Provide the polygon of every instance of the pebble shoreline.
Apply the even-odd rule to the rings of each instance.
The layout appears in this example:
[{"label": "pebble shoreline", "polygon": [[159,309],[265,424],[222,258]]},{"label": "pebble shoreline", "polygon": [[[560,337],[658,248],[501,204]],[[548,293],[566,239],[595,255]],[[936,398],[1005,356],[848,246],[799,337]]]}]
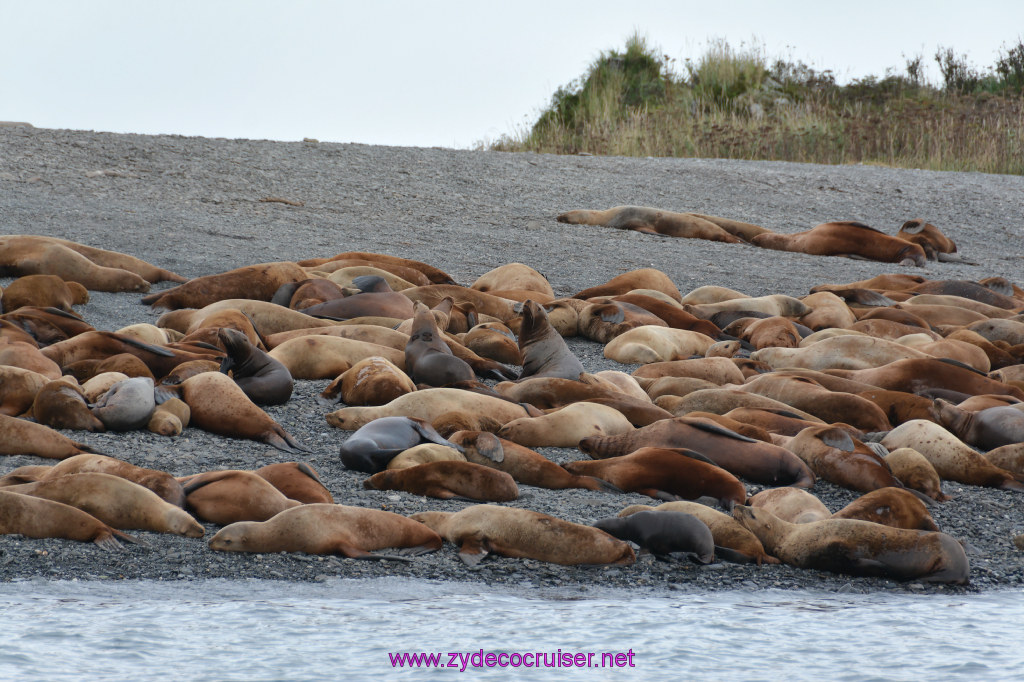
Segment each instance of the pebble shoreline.
[{"label": "pebble shoreline", "polygon": [[[134,135],[0,127],[0,233],[57,236],[134,255],[191,278],[254,263],[328,256],[347,250],[366,250],[417,259],[444,269],[464,285],[502,263],[521,261],[545,274],[558,295],[569,295],[631,269],[654,266],[666,272],[683,292],[707,284],[725,285],[753,296],[775,293],[803,296],[814,284],[848,282],[886,272],[913,272],[932,278],[978,279],[997,275],[1024,282],[1024,263],[1019,236],[1024,177],[880,168],[718,160],[575,157],[307,142],[281,142]],[[491,556],[473,570],[463,566],[453,545],[410,562],[372,562],[301,555],[253,555],[212,552],[203,540],[139,532],[146,545],[126,545],[122,552],[106,552],[91,544],[0,535],[0,579],[139,579],[264,578],[301,581],[388,576],[546,588],[620,587],[683,590],[802,588],[860,592],[886,590],[958,593],[1024,586],[1024,554],[1011,540],[1024,531],[1024,497],[1011,492],[947,483],[943,489],[956,499],[932,510],[939,528],[970,543],[971,586],[943,587],[835,575],[783,566],[696,565],[660,562],[646,555],[631,567],[576,568]],[[923,216],[951,236],[974,264],[934,264],[918,268],[756,249],[748,246],[669,238],[554,222],[556,213],[577,208],[605,208],[623,203],[716,214],[791,233],[828,220],[856,219],[893,234],[904,220]],[[266,411],[313,452],[309,458],[338,502],[410,513],[431,509],[456,510],[466,506],[397,492],[362,490],[363,475],[343,468],[336,450],[349,433],[329,427],[315,398],[328,381],[298,381],[290,403]],[[179,475],[220,468],[254,468],[290,457],[260,443],[227,439],[192,428],[173,440],[144,431],[116,434],[64,433],[114,456]],[[576,490],[554,491],[522,486],[517,505],[585,524],[651,498]],[[156,320],[160,313],[140,304],[141,295],[91,292],[91,302],[76,309],[99,330]],[[588,371],[635,368],[604,359],[601,345],[577,337],[568,342]],[[857,494],[821,481],[812,489],[833,512],[854,499]],[[572,449],[546,448],[539,450],[558,463],[586,457]],[[21,456],[0,458],[0,473],[45,460]],[[284,198],[303,205],[259,201],[269,197]]]}]

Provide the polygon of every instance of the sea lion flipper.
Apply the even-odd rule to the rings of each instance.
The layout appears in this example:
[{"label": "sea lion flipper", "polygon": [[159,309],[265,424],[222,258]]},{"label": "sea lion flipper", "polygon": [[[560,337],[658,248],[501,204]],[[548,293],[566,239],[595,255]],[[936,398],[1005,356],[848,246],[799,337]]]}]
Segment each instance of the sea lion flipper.
[{"label": "sea lion flipper", "polygon": [[472,567],[478,565],[488,554],[487,542],[481,534],[477,533],[463,539],[459,554],[460,559],[467,565]]},{"label": "sea lion flipper", "polygon": [[310,453],[311,451],[296,440],[281,428],[272,432],[267,433],[263,441],[265,443],[290,454]]},{"label": "sea lion flipper", "polygon": [[499,438],[492,433],[486,432],[481,432],[476,437],[473,444],[477,453],[491,461],[496,463],[500,463],[504,461],[505,455],[503,447]]},{"label": "sea lion flipper", "polygon": [[746,442],[750,442],[755,443],[759,441],[740,434],[726,428],[718,424],[697,419],[684,419],[686,424],[695,428],[711,433],[732,438]]},{"label": "sea lion flipper", "polygon": [[297,463],[297,467],[299,471],[322,485],[322,482],[315,470],[313,470],[311,466],[304,462]]},{"label": "sea lion flipper", "polygon": [[111,535],[99,535],[94,541],[95,544],[105,551],[121,551],[125,548]]},{"label": "sea lion flipper", "polygon": [[150,547],[150,544],[141,539],[125,533],[116,529],[112,529],[112,534],[122,540],[135,544],[141,545],[145,547]]},{"label": "sea lion flipper", "polygon": [[715,556],[719,559],[726,562],[740,564],[755,563],[757,558],[734,549],[721,546],[716,544],[714,547]]},{"label": "sea lion flipper", "polygon": [[822,432],[818,438],[827,446],[847,452],[852,452],[855,447],[852,438],[844,429],[834,428]]},{"label": "sea lion flipper", "polygon": [[461,453],[465,451],[463,447],[446,439],[439,433],[425,420],[410,417],[409,420],[411,425],[421,437],[429,442],[450,447]]}]

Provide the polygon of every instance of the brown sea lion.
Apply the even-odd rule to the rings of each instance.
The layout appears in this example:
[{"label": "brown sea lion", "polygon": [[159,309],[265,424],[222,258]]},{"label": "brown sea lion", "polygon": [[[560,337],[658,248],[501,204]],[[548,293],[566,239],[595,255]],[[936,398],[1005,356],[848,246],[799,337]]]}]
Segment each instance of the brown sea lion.
[{"label": "brown sea lion", "polygon": [[56,275],[65,281],[76,282],[89,290],[115,292],[134,291],[143,292],[149,290],[149,282],[140,275],[118,267],[106,267],[64,244],[57,243],[45,237],[12,235],[0,237],[0,276],[20,276],[41,274]]},{"label": "brown sea lion", "polygon": [[589,437],[612,436],[630,432],[635,428],[622,413],[612,407],[592,402],[576,402],[560,408],[539,417],[525,417],[508,422],[497,432],[500,437],[528,447],[575,447],[581,440]]},{"label": "brown sea lion", "polygon": [[32,405],[32,416],[39,423],[57,429],[85,430],[95,432],[106,431],[104,424],[90,411],[82,389],[64,380],[50,381],[38,391]]},{"label": "brown sea lion", "polygon": [[924,267],[927,261],[924,249],[918,245],[883,233],[862,223],[854,221],[837,221],[820,224],[808,231],[792,234],[768,233],[754,236],[750,243],[765,248],[786,251],[793,251],[816,255],[845,256],[898,264]]},{"label": "brown sea lion", "polygon": [[898,391],[892,391],[881,389],[874,389],[855,394],[861,397],[871,401],[883,411],[890,423],[894,426],[916,419],[936,420],[933,408],[933,400],[919,395]]},{"label": "brown sea lion", "polygon": [[832,518],[859,519],[889,526],[896,528],[935,531],[939,530],[926,505],[914,493],[902,488],[887,487],[875,490],[863,495],[832,515]]},{"label": "brown sea lion", "polygon": [[0,366],[9,366],[31,371],[44,376],[51,380],[59,380],[62,375],[60,365],[48,357],[38,348],[34,345],[22,342],[12,342],[0,343]]},{"label": "brown sea lion", "polygon": [[414,309],[415,315],[409,338],[404,350],[405,369],[416,384],[425,384],[435,388],[462,381],[471,381],[475,379],[475,373],[467,363],[453,355],[428,308],[424,304],[417,302]]},{"label": "brown sea lion", "polygon": [[1024,411],[1009,405],[992,407],[975,412],[968,411],[939,398],[934,404],[938,422],[965,443],[984,451],[1011,444],[1024,442]]},{"label": "brown sea lion", "polygon": [[423,302],[429,309],[437,306],[446,298],[451,298],[454,304],[460,306],[471,305],[478,315],[484,315],[496,318],[501,322],[508,323],[516,314],[517,305],[515,301],[472,289],[453,285],[439,285],[432,285],[403,290],[402,294],[414,302]]},{"label": "brown sea lion", "polygon": [[130,537],[108,526],[89,514],[72,506],[41,498],[0,490],[0,534],[18,534],[32,538],[59,538],[94,542],[105,550],[119,549],[120,545],[114,536],[135,541]]},{"label": "brown sea lion", "polygon": [[635,290],[629,293],[615,296],[613,301],[623,303],[627,303],[645,310],[663,320],[669,327],[699,332],[713,338],[720,338],[721,330],[710,321],[701,319],[681,308],[675,300],[659,292],[651,292],[658,293],[668,301],[662,300],[651,295],[640,294]]},{"label": "brown sea lion", "polygon": [[92,472],[79,472],[60,476],[48,475],[39,481],[9,487],[4,490],[63,503],[85,511],[111,527],[123,530],[143,530],[181,535],[188,537],[202,537],[204,533],[202,525],[183,509],[160,498],[156,493],[136,483],[114,475]]},{"label": "brown sea lion", "polygon": [[209,542],[210,548],[217,551],[235,551],[265,553],[288,552],[303,552],[309,554],[331,554],[360,559],[390,558],[369,553],[380,549],[401,548],[416,553],[435,551],[442,546],[442,539],[429,528],[392,512],[333,504],[308,504],[291,508],[264,522],[241,521],[221,529]]},{"label": "brown sea lion", "polygon": [[297,500],[305,504],[318,503],[334,504],[333,497],[323,484],[319,476],[313,467],[303,462],[283,462],[268,465],[256,470],[255,473],[269,482],[289,499]]},{"label": "brown sea lion", "polygon": [[749,380],[738,388],[770,398],[807,412],[827,423],[843,421],[865,432],[888,431],[892,426],[881,408],[869,399],[848,393],[829,390],[810,378],[790,376],[780,376],[773,373],[758,376]]},{"label": "brown sea lion", "polygon": [[805,461],[817,477],[849,489],[865,492],[891,486],[902,487],[883,459],[861,444],[861,447],[845,430],[829,425],[807,427],[791,439],[784,447]]},{"label": "brown sea lion", "polygon": [[912,448],[924,456],[932,465],[943,480],[951,480],[972,485],[984,486],[1024,492],[1024,484],[1017,480],[1013,474],[992,464],[980,454],[965,444],[940,425],[922,420],[912,420],[891,430],[881,442],[890,451],[900,448]]},{"label": "brown sea lion", "polygon": [[787,318],[779,316],[773,316],[766,318],[741,318],[726,327],[723,332],[748,342],[756,349],[771,347],[780,347],[793,348],[800,345],[801,336],[795,324]]},{"label": "brown sea lion", "polygon": [[795,318],[802,317],[811,312],[811,308],[798,299],[793,297],[781,294],[773,294],[760,297],[753,297],[725,300],[714,303],[685,305],[683,309],[702,319],[711,320],[721,327],[730,321],[719,322],[714,319],[718,313],[726,312],[743,313],[762,313],[769,316],[779,316]]},{"label": "brown sea lion", "polygon": [[514,479],[507,473],[466,461],[449,460],[429,462],[407,468],[386,470],[375,474],[364,481],[364,488],[380,490],[402,490],[413,494],[441,499],[459,498],[480,501],[507,502],[518,498],[519,492]]},{"label": "brown sea lion", "polygon": [[386,469],[402,469],[409,468],[430,462],[441,461],[468,461],[462,453],[451,447],[428,442],[419,444],[401,452],[388,462]]},{"label": "brown sea lion", "polygon": [[66,311],[72,311],[72,306],[87,303],[89,299],[88,289],[76,282],[67,282],[55,275],[28,275],[18,278],[3,290],[2,305],[2,312],[8,313],[24,306],[31,306],[44,308],[51,307]]},{"label": "brown sea lion", "polygon": [[638,289],[648,289],[661,292],[665,294],[675,301],[680,301],[682,297],[677,287],[665,273],[657,269],[651,268],[642,268],[617,275],[603,284],[580,291],[572,298],[583,299],[588,299],[600,296],[616,296],[625,294]]},{"label": "brown sea lion", "polygon": [[766,430],[760,427],[738,421],[729,417],[708,412],[690,412],[685,416],[689,419],[694,419],[705,420],[716,423],[720,426],[728,430],[743,436],[768,443],[772,443],[771,434]]},{"label": "brown sea lion", "polygon": [[[655,406],[648,400],[641,400],[591,380],[579,381],[554,377],[533,377],[517,382],[502,382],[494,387],[497,392],[510,399],[520,403],[528,403],[542,410],[562,407],[575,402],[586,401],[599,402],[614,408],[620,412],[634,425],[645,425],[661,419],[672,417],[670,413]],[[594,377],[585,374],[580,377]]]},{"label": "brown sea lion", "polygon": [[581,311],[578,318],[578,334],[599,343],[606,343],[630,330],[646,325],[667,327],[668,325],[659,317],[635,305],[618,301],[610,301],[606,303],[592,303]]},{"label": "brown sea lion", "polygon": [[478,323],[462,336],[461,340],[466,347],[481,356],[501,363],[521,366],[523,361],[516,337],[508,327],[499,322]]},{"label": "brown sea lion", "polygon": [[94,452],[89,446],[71,440],[54,430],[44,425],[0,414],[0,455],[31,455],[54,459],[62,459],[80,454]]},{"label": "brown sea lion", "polygon": [[942,492],[940,477],[928,459],[918,452],[908,447],[903,447],[894,450],[884,457],[894,475],[908,488],[922,493],[939,502],[948,501],[951,497]]},{"label": "brown sea lion", "polygon": [[325,262],[318,266],[305,266],[308,272],[320,274],[332,274],[342,270],[363,268],[375,270],[379,272],[387,272],[399,278],[416,286],[430,285],[431,281],[421,270],[393,263],[355,258],[348,258]]},{"label": "brown sea lion", "polygon": [[283,510],[300,505],[299,501],[288,498],[264,478],[251,471],[235,470],[220,470],[207,472],[188,477],[183,482],[187,508],[201,520],[220,525],[226,525],[240,521],[265,521]]},{"label": "brown sea lion", "polygon": [[[375,344],[402,351],[408,341],[408,334],[398,331],[387,326],[366,323],[350,324],[356,320],[350,320],[323,327],[303,328],[276,333],[266,337],[267,348],[273,349],[285,342],[298,337],[314,335],[324,335],[341,337]],[[397,324],[395,320],[390,324]]]},{"label": "brown sea lion", "polygon": [[730,472],[710,462],[701,454],[685,448],[642,447],[626,455],[598,460],[587,460],[568,462],[563,466],[569,473],[592,476],[608,482],[625,492],[636,492],[667,501],[682,499],[695,500],[702,497],[709,497],[728,510],[735,504],[742,504],[746,499],[746,491],[742,483]]},{"label": "brown sea lion", "polygon": [[446,273],[433,266],[414,260],[383,254],[364,252],[345,252],[326,259],[309,259],[298,262],[302,267],[320,267],[328,263],[356,259],[366,261],[376,267],[387,269],[391,266],[399,266],[413,269],[422,273],[432,282],[436,284],[454,284],[454,280]]},{"label": "brown sea lion", "polygon": [[339,298],[334,298],[303,308],[301,312],[316,317],[323,317],[339,320],[371,316],[389,317],[406,320],[414,314],[412,301],[402,292],[394,292],[381,277],[363,277],[357,279],[355,283],[364,288],[357,293]]},{"label": "brown sea lion", "polygon": [[193,376],[207,372],[218,372],[220,363],[212,360],[195,360],[182,363],[166,374],[162,376],[156,385],[159,386],[177,386]]},{"label": "brown sea lion", "polygon": [[746,504],[755,508],[761,508],[786,521],[798,524],[815,522],[832,517],[832,513],[816,496],[805,490],[791,487],[770,488],[762,491],[749,498]]},{"label": "brown sea lion", "polygon": [[378,356],[372,356],[359,361],[343,373],[324,389],[317,401],[323,404],[341,402],[351,406],[373,406],[386,404],[400,396],[416,390],[416,386],[406,373],[386,359]]},{"label": "brown sea lion", "polygon": [[767,552],[796,567],[848,574],[887,577],[902,580],[922,580],[928,582],[966,584],[969,579],[969,562],[962,546],[952,537],[940,532],[895,529],[865,521],[849,519],[829,519],[807,524],[790,524],[761,509],[737,505],[733,510],[734,517],[761,540]]},{"label": "brown sea lion", "polygon": [[127,353],[121,353],[102,359],[90,359],[73,362],[62,367],[62,371],[67,375],[73,376],[80,382],[84,382],[97,375],[109,372],[115,372],[124,374],[126,378],[139,377],[147,377],[155,380],[153,373],[143,361],[134,355]]},{"label": "brown sea lion", "polygon": [[895,237],[917,244],[922,247],[928,259],[941,261],[954,260],[962,260],[959,258],[950,258],[949,255],[957,253],[957,247],[954,241],[942,233],[937,227],[923,219],[919,218],[906,221],[897,233]]},{"label": "brown sea lion", "polygon": [[715,559],[715,541],[710,529],[702,520],[693,515],[684,512],[667,510],[657,512],[652,510],[638,512],[625,517],[611,517],[598,520],[592,525],[619,539],[635,543],[641,548],[649,551],[656,556],[666,557],[678,553],[689,555],[696,563],[705,564],[712,563]]},{"label": "brown sea lion", "polygon": [[696,390],[680,398],[672,396],[664,396],[656,401],[656,404],[668,410],[678,417],[695,411],[712,412],[718,414],[725,414],[737,408],[746,407],[784,411],[806,421],[821,422],[818,418],[804,411],[781,402],[764,396],[736,389],[722,387],[722,388]]},{"label": "brown sea lion", "polygon": [[327,414],[325,418],[331,426],[348,430],[355,430],[381,417],[414,417],[431,423],[446,414],[456,412],[483,415],[501,424],[531,415],[524,407],[500,398],[455,388],[430,388],[403,395],[382,406],[356,407],[346,407]]},{"label": "brown sea lion", "polygon": [[306,448],[296,441],[274,420],[250,400],[231,378],[217,372],[205,372],[191,377],[177,387],[181,398],[190,408],[190,424],[207,431],[229,437],[249,439],[263,442],[288,453],[307,452]]},{"label": "brown sea lion", "polygon": [[98,331],[88,331],[42,349],[42,354],[62,367],[81,360],[94,359],[102,360],[111,356],[124,353],[134,355],[144,362],[151,372],[153,377],[161,377],[171,372],[177,365],[194,360],[219,360],[224,354],[218,349],[189,347],[184,349],[177,349],[167,345],[153,345],[144,343],[130,336],[123,336],[112,332]]},{"label": "brown sea lion", "polygon": [[269,302],[281,284],[307,279],[305,271],[294,262],[274,262],[241,267],[218,274],[195,278],[173,288],[152,294],[143,298],[142,302],[153,307],[174,310],[185,308],[200,308],[225,299],[248,298]]},{"label": "brown sea lion", "polygon": [[182,485],[167,472],[139,467],[119,459],[99,454],[79,454],[68,458],[51,467],[44,477],[56,477],[80,473],[103,473],[120,477],[138,484],[154,492],[163,500],[179,507],[184,507],[185,497]]},{"label": "brown sea lion", "polygon": [[845,335],[822,340],[804,348],[766,348],[752,352],[750,359],[766,363],[774,369],[801,368],[820,370],[838,369],[847,370],[859,370],[879,367],[902,359],[928,359],[930,355],[889,340],[858,335]]},{"label": "brown sea lion", "polygon": [[779,564],[779,560],[768,555],[758,539],[730,516],[701,503],[686,501],[673,501],[663,503],[655,507],[644,505],[631,505],[620,512],[619,517],[625,517],[641,511],[651,510],[661,512],[670,511],[683,512],[694,516],[702,521],[711,531],[714,543],[715,558],[735,563]]},{"label": "brown sea lion", "polygon": [[519,347],[523,360],[523,370],[519,379],[534,377],[557,377],[576,380],[584,370],[582,364],[569,349],[561,335],[556,332],[548,321],[546,310],[535,302],[527,301],[522,308],[522,321],[518,339]]},{"label": "brown sea lion", "polygon": [[565,565],[633,564],[636,556],[629,544],[616,539],[598,529],[570,522],[531,510],[493,505],[474,505],[456,513],[431,511],[413,514],[410,518],[435,531],[450,542],[460,546],[460,558],[469,565],[476,565],[489,553],[512,557],[521,557]]},{"label": "brown sea lion", "polygon": [[53,467],[46,465],[28,465],[19,467],[0,476],[0,488],[25,483],[31,483],[41,479]]},{"label": "brown sea lion", "polygon": [[363,359],[376,356],[385,358],[401,369],[405,368],[404,353],[388,347],[347,338],[322,335],[313,335],[294,338],[275,347],[269,352],[269,356],[284,365],[294,379],[333,379],[341,374]]},{"label": "brown sea lion", "polygon": [[[788,436],[794,436],[808,426],[821,425],[822,421],[812,417],[813,421],[800,416],[783,404],[779,408],[763,407],[739,407],[725,413],[725,417],[736,420],[751,426],[762,428],[769,433]],[[844,423],[833,424],[845,429],[851,436],[858,437],[864,435],[860,431]]]},{"label": "brown sea lion", "polygon": [[574,210],[557,215],[556,220],[560,223],[593,225],[682,238],[695,238],[730,243],[739,243],[743,241],[713,222],[697,215],[688,213],[677,213],[654,208],[635,206],[618,206],[605,210]]},{"label": "brown sea lion", "polygon": [[812,310],[800,318],[800,323],[816,331],[828,328],[848,328],[855,324],[858,320],[848,305],[843,299],[831,292],[823,291],[810,294],[799,299],[806,305],[810,306]]},{"label": "brown sea lion", "polygon": [[828,374],[866,383],[883,389],[917,393],[936,388],[958,391],[969,395],[988,394],[1005,394],[1024,400],[1024,393],[1021,389],[990,378],[972,369],[947,360],[928,358],[899,360],[880,367],[861,370],[826,370]]}]

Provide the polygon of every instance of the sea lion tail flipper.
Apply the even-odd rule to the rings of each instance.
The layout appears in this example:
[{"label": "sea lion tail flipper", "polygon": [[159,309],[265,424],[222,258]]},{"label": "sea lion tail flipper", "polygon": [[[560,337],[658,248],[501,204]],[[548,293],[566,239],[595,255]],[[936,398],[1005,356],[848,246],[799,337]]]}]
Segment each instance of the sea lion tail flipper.
[{"label": "sea lion tail flipper", "polygon": [[439,433],[433,427],[429,422],[421,419],[410,417],[409,420],[411,425],[418,434],[424,439],[429,442],[450,447],[461,453],[466,452],[463,447],[446,439]]},{"label": "sea lion tail flipper", "polygon": [[263,442],[289,454],[309,453],[312,451],[297,441],[281,427],[277,426],[275,430],[267,434]]},{"label": "sea lion tail flipper", "polygon": [[87,444],[81,443],[76,441],[72,441],[72,445],[80,451],[80,453],[74,453],[77,454],[97,454],[106,456],[110,456],[105,453],[98,450]]},{"label": "sea lion tail flipper", "polygon": [[736,550],[718,545],[714,545],[715,556],[719,559],[726,562],[740,564],[755,563],[757,558]]},{"label": "sea lion tail flipper", "polygon": [[612,484],[602,479],[592,476],[581,476],[581,478],[594,483],[597,487],[592,489],[613,493],[624,494],[624,491]]},{"label": "sea lion tail flipper", "polygon": [[355,546],[342,544],[335,547],[334,553],[349,558],[361,560],[388,560],[410,562],[414,560],[408,557],[389,554],[382,554],[367,552]]},{"label": "sea lion tail flipper", "polygon": [[999,487],[1000,489],[1009,490],[1017,492],[1024,492],[1024,484],[1015,477],[1013,478],[1007,478]]},{"label": "sea lion tail flipper", "polygon": [[141,539],[112,528],[112,534],[118,538],[128,542],[146,547],[150,547],[149,543]]},{"label": "sea lion tail flipper", "polygon": [[123,551],[123,546],[114,538],[113,534],[105,533],[98,536],[94,539],[94,543],[102,549],[106,551]]},{"label": "sea lion tail flipper", "polygon": [[460,549],[459,556],[462,561],[467,565],[472,567],[477,565],[486,557],[489,552],[486,539],[479,532],[464,539]]},{"label": "sea lion tail flipper", "polygon": [[394,554],[399,557],[417,557],[430,552],[437,551],[438,547],[427,544],[411,547],[407,547],[395,550],[393,550]]},{"label": "sea lion tail flipper", "polygon": [[953,262],[970,265],[977,265],[978,263],[970,261],[963,257],[963,255],[958,253],[944,253],[940,252],[936,254],[938,262]]}]

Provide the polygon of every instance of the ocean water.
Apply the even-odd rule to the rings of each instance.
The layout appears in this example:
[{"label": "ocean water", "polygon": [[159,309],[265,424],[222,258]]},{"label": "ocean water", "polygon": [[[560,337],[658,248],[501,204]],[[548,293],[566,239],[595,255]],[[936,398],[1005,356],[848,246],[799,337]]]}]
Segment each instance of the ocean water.
[{"label": "ocean water", "polygon": [[357,581],[340,579],[311,585],[271,581],[115,582],[66,582],[26,581],[0,584],[0,680],[310,680],[394,678],[464,679],[482,674],[494,678],[619,680],[668,675],[681,679],[778,680],[930,680],[1024,679],[1024,591],[1001,591],[972,595],[881,593],[866,595],[812,591],[637,592],[622,590],[563,591],[530,589],[512,592],[473,585],[396,579]]}]

